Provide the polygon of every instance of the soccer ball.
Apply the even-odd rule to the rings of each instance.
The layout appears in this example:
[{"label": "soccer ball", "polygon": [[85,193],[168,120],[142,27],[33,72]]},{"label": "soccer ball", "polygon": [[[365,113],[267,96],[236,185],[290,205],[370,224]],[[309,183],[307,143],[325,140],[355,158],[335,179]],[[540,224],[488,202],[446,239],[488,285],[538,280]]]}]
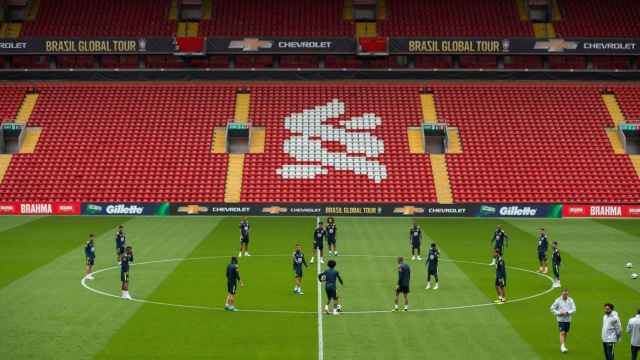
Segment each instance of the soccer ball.
[{"label": "soccer ball", "polygon": [[633,266],[631,262],[629,262],[625,264],[626,268],[632,268],[632,266]]},{"label": "soccer ball", "polygon": [[639,275],[636,273],[632,273],[631,276],[631,278],[635,280],[636,279],[637,279]]}]

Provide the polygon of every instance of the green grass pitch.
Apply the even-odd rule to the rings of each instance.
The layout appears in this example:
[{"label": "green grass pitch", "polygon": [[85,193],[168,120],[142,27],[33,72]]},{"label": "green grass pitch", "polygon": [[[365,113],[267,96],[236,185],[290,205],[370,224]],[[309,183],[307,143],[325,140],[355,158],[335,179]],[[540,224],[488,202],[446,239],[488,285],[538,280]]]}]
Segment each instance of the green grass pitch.
[{"label": "green grass pitch", "polygon": [[[395,256],[409,256],[408,235],[411,219],[359,218],[337,218],[340,257],[335,258],[346,285],[338,288],[346,312],[339,316],[322,316],[321,334],[319,328],[316,265],[306,268],[302,296],[294,295],[290,255],[296,242],[302,243],[308,259],[311,255],[311,241],[315,218],[251,218],[251,258],[240,258],[241,273],[246,286],[238,291],[238,313],[221,312],[226,291],[225,267],[231,255],[237,255],[239,218],[169,217],[1,217],[0,222],[0,359],[318,359],[320,349],[327,359],[602,359],[600,335],[603,302],[614,302],[624,324],[640,305],[640,280],[632,280],[629,274],[640,266],[640,220],[606,220],[418,219],[425,232],[425,243],[437,242],[443,254],[439,290],[425,290],[425,263],[408,260],[412,267],[411,312],[391,313],[396,277]],[[559,241],[563,256],[562,281],[578,305],[568,340],[569,354],[559,353],[557,325],[548,308],[560,291],[549,291],[550,281],[536,273],[536,235],[538,227],[546,227],[550,239]],[[138,263],[131,270],[131,293],[134,298],[151,302],[126,301],[88,290],[81,285],[84,263],[82,248],[89,232],[97,235],[97,279],[86,283],[97,292],[119,295],[119,278],[114,249],[114,236],[117,225],[123,224]],[[508,267],[508,299],[525,299],[500,305],[487,305],[495,299],[494,270],[490,265],[490,238],[497,223],[501,223],[511,238],[505,257]],[[629,339],[626,334],[616,350],[619,359],[629,358]],[[634,269],[625,269],[625,262],[633,262]]]}]

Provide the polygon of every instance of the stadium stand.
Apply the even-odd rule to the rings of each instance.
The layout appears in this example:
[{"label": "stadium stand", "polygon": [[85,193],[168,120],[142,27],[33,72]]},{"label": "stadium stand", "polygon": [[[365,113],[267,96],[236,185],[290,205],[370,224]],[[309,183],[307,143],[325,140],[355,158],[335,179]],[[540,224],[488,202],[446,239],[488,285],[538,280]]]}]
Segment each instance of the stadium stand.
[{"label": "stadium stand", "polygon": [[[75,84],[56,85],[38,84],[39,99],[28,123],[29,127],[42,127],[43,131],[34,154],[14,154],[9,168],[0,187],[0,197],[6,200],[91,201],[162,201],[172,200],[223,201],[227,155],[211,154],[210,143],[213,126],[223,124],[232,117],[234,89],[228,86],[188,85],[113,84],[105,85]],[[26,90],[25,86],[1,85],[2,98],[13,99],[13,111],[17,111],[16,98]]]},{"label": "stadium stand", "polygon": [[26,37],[50,36],[87,37],[112,36],[116,37],[137,36],[173,36],[176,32],[176,23],[169,20],[170,0],[146,0],[142,1],[120,0],[82,0],[82,7],[77,0],[41,0],[38,12],[35,20],[25,22],[22,28],[21,36]]},{"label": "stadium stand", "polygon": [[397,0],[386,2],[388,13],[385,20],[378,23],[379,34],[387,36],[436,36],[440,37],[453,36],[467,36],[471,37],[486,36],[518,36],[529,37],[533,36],[530,24],[520,20],[517,7],[515,1],[473,0],[475,1],[459,0],[440,1],[436,0]]},{"label": "stadium stand", "polygon": [[640,8],[635,0],[610,0],[606,1],[596,0],[563,0],[558,2],[562,16],[561,20],[554,22],[554,26],[558,37],[636,37],[640,36],[640,22],[637,21],[640,16]]},{"label": "stadium stand", "polygon": [[[264,154],[250,154],[246,156],[242,201],[251,202],[279,201],[284,202],[398,202],[404,201],[436,202],[435,192],[427,155],[409,154],[406,137],[407,126],[420,126],[420,102],[414,87],[390,85],[321,85],[275,84],[251,86],[252,98],[250,117],[256,126],[266,127],[267,133]],[[371,112],[384,119],[382,125],[372,132],[384,140],[384,151],[378,158],[382,164],[395,164],[387,167],[388,178],[378,184],[361,175],[356,176],[351,172],[328,169],[328,174],[313,181],[298,179],[284,180],[275,170],[293,159],[283,151],[283,142],[292,135],[283,125],[284,118],[293,112],[300,112],[325,104],[335,99],[345,102],[346,110],[340,121]],[[344,146],[337,142],[330,142],[329,146],[334,151],[344,150]],[[333,119],[327,123],[337,125],[338,121]]]},{"label": "stadium stand", "polygon": [[628,156],[613,153],[604,129],[613,127],[613,123],[600,97],[601,87],[581,84],[546,85],[537,84],[500,85],[442,84],[433,85],[439,116],[448,120],[450,125],[458,127],[464,148],[464,154],[446,156],[455,202],[493,201],[498,202],[637,202],[640,197],[640,180],[636,174]]},{"label": "stadium stand", "polygon": [[[510,84],[480,83],[429,83],[432,95],[420,96],[426,84],[319,83],[211,84],[160,83],[156,84],[111,83],[0,85],[3,120],[15,118],[24,96],[34,85],[39,94],[27,125],[43,129],[33,154],[15,154],[0,186],[0,196],[5,200],[90,201],[195,201],[222,202],[228,189],[228,158],[242,159],[236,198],[245,202],[437,202],[436,186],[432,170],[446,169],[454,202],[637,202],[640,198],[640,182],[628,155],[615,155],[606,133],[623,115],[613,115],[604,102],[602,90],[613,92],[626,119],[638,122],[640,115],[639,86],[577,83],[547,84],[541,82]],[[318,134],[304,135],[313,140],[348,126],[342,122],[355,119],[347,134],[322,143],[330,152],[350,151],[342,136],[355,136],[354,157],[367,153],[367,171],[356,175],[355,170],[336,170],[343,159],[319,172],[295,167],[300,164],[321,166],[317,151],[306,145],[284,145],[300,135],[291,119],[322,128]],[[221,127],[238,116],[263,129],[264,149],[241,156],[213,153],[214,128]],[[423,121],[446,121],[461,144],[459,150],[441,157],[410,152],[409,128],[419,128]],[[343,105],[345,114],[323,121],[318,119]],[[380,124],[363,123],[364,115],[381,117]],[[248,96],[235,93],[241,88]],[[381,146],[371,135],[384,142]]]},{"label": "stadium stand", "polygon": [[200,36],[307,36],[326,37],[330,36],[349,37],[354,36],[354,24],[343,20],[342,15],[344,0],[281,0],[277,1],[257,0],[217,0],[212,2],[212,19],[200,21]]}]

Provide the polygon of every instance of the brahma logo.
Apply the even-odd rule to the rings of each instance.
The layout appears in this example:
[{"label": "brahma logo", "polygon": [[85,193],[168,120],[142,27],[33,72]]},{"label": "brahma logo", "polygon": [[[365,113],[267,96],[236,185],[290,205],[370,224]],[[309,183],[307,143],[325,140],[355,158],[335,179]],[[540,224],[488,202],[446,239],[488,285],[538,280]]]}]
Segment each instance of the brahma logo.
[{"label": "brahma logo", "polygon": [[640,215],[640,207],[629,207],[628,211],[631,216],[636,216]]},{"label": "brahma logo", "polygon": [[570,206],[568,210],[569,213],[573,215],[582,215],[586,212],[584,207],[580,207]]},{"label": "brahma logo", "polygon": [[134,205],[116,204],[118,205],[110,205],[106,206],[106,213],[110,215],[142,215],[145,207]]},{"label": "brahma logo", "polygon": [[521,207],[513,205],[515,206],[504,206],[499,209],[499,214],[502,216],[514,216],[518,217],[522,216],[526,217],[528,216],[533,217],[537,215],[538,209],[529,206]]},{"label": "brahma logo", "polygon": [[15,214],[17,213],[17,209],[16,205],[12,204],[0,204],[0,214]]},{"label": "brahma logo", "polygon": [[287,213],[288,209],[286,207],[274,206],[270,206],[272,207],[267,207],[262,209],[263,214],[264,213],[267,213],[273,215],[277,215],[283,213]]},{"label": "brahma logo", "polygon": [[178,208],[177,212],[186,214],[191,215],[195,215],[208,212],[208,208],[204,206],[194,205],[186,205],[188,206],[184,206],[178,207]]},{"label": "brahma logo", "polygon": [[423,208],[411,206],[402,206],[404,207],[394,208],[393,213],[396,214],[401,214],[405,216],[410,216],[416,214],[421,214],[425,212],[425,209]]},{"label": "brahma logo", "polygon": [[590,206],[590,215],[596,217],[622,217],[622,210],[621,206]]},{"label": "brahma logo", "polygon": [[[275,171],[284,179],[314,179],[319,176],[328,174],[328,169],[332,168],[338,171],[349,171],[364,176],[376,183],[380,183],[387,178],[387,170],[385,165],[376,160],[384,151],[384,143],[374,135],[363,130],[373,130],[382,123],[382,118],[372,113],[366,113],[348,120],[340,120],[338,126],[325,123],[330,119],[335,119],[345,114],[345,104],[336,98],[329,102],[311,109],[306,109],[298,113],[293,113],[285,117],[285,128],[292,132],[292,136],[284,141],[284,151],[297,161],[292,164],[284,164]],[[332,151],[326,147],[326,142],[337,142],[344,147],[345,151]]]},{"label": "brahma logo", "polygon": [[76,207],[73,205],[68,204],[58,205],[58,212],[61,214],[72,214],[77,213],[77,207]]},{"label": "brahma logo", "polygon": [[26,215],[52,214],[53,212],[52,204],[48,203],[38,203],[34,204],[30,203],[21,203],[20,206],[20,213]]}]

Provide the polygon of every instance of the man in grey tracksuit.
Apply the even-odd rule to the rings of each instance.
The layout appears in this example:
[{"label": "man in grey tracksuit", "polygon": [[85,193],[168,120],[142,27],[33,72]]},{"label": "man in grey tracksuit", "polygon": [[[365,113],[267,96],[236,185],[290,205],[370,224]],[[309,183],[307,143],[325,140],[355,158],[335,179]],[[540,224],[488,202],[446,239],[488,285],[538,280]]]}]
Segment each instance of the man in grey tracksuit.
[{"label": "man in grey tracksuit", "polygon": [[632,360],[637,360],[640,349],[640,309],[637,310],[637,315],[629,320],[627,327],[627,331],[631,338],[631,348]]},{"label": "man in grey tracksuit", "polygon": [[572,314],[576,312],[576,307],[573,299],[568,296],[568,290],[564,289],[561,296],[556,299],[550,308],[551,312],[556,316],[560,333],[560,343],[561,345],[560,350],[564,353],[568,351],[568,350],[565,344],[566,338],[570,329],[571,318]]},{"label": "man in grey tracksuit", "polygon": [[604,312],[602,329],[601,336],[602,334],[603,347],[606,360],[614,360],[614,348],[616,343],[620,340],[622,333],[621,322],[617,313],[614,309],[614,305],[610,303],[606,303],[604,306]]}]

